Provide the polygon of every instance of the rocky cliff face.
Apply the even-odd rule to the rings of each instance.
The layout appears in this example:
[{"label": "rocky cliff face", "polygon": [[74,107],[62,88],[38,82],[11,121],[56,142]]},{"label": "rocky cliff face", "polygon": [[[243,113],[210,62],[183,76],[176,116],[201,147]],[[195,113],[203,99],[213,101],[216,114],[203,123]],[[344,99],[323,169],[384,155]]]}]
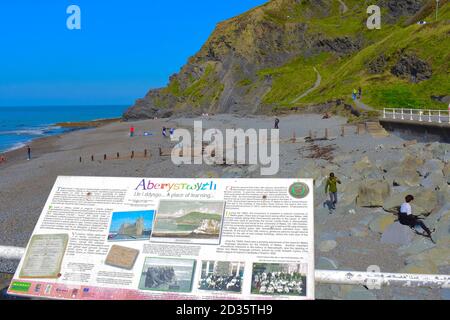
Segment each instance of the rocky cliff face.
[{"label": "rocky cliff face", "polygon": [[[169,117],[174,114],[197,115],[205,112],[212,113],[239,113],[243,114],[262,113],[270,110],[271,106],[264,103],[263,98],[266,93],[271,90],[273,80],[271,75],[260,76],[259,71],[264,69],[280,67],[296,57],[310,57],[325,52],[342,58],[360,50],[372,42],[360,33],[330,34],[310,25],[309,21],[319,21],[323,19],[330,19],[341,14],[338,1],[333,0],[273,0],[263,6],[258,7],[242,15],[218,24],[215,30],[199,52],[189,60],[179,73],[172,76],[167,87],[159,89],[150,90],[145,97],[136,101],[135,105],[126,111],[123,116],[125,120],[131,120],[158,117]],[[422,8],[423,0],[379,0],[380,4],[387,6],[391,22],[405,15],[412,15]],[[347,0],[359,13],[366,8],[368,4]],[[365,21],[361,21],[362,29]]]}]

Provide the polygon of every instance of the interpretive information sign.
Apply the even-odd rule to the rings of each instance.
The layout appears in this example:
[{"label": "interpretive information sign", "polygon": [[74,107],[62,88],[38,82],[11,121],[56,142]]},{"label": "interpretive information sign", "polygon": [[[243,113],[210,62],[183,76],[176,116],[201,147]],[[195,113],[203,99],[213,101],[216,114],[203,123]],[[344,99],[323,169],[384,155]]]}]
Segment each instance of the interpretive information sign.
[{"label": "interpretive information sign", "polygon": [[8,294],[64,299],[254,299],[314,299],[314,270],[313,181],[308,179],[194,179],[59,177],[51,192],[9,289]]}]

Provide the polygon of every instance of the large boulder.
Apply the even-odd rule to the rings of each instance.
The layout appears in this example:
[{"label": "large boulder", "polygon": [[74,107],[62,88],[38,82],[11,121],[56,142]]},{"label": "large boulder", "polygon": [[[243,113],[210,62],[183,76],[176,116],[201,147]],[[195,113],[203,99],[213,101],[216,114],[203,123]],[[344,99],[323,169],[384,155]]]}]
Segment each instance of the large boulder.
[{"label": "large boulder", "polygon": [[356,201],[357,205],[361,207],[382,207],[384,203],[386,198],[390,197],[391,190],[390,186],[388,182],[383,180],[374,180],[365,180],[360,183],[358,190],[358,195]]},{"label": "large boulder", "polygon": [[405,260],[407,264],[430,263],[438,267],[445,267],[450,265],[450,245],[439,245],[438,245],[431,249],[425,251],[421,253],[410,256]]},{"label": "large boulder", "polygon": [[309,179],[314,179],[315,183],[316,186],[320,185],[320,180],[325,177],[323,177],[321,167],[318,166],[314,161],[310,160],[311,161],[306,161],[302,163],[302,167],[298,170],[297,175],[297,177],[304,179],[311,178]]},{"label": "large boulder", "polygon": [[380,233],[381,234],[385,232],[385,230],[395,222],[395,216],[390,214],[385,214],[380,216],[379,216],[372,220],[369,224],[369,229],[374,232]]},{"label": "large boulder", "polygon": [[408,195],[412,195],[415,197],[415,201],[411,204],[414,215],[418,215],[429,216],[438,205],[438,197],[435,190],[431,190],[423,187],[417,188],[411,188],[403,192],[394,194],[386,198],[383,205],[384,210],[392,213],[397,214],[401,205],[405,202],[405,197]]},{"label": "large boulder", "polygon": [[399,273],[414,274],[438,274],[439,270],[437,266],[431,261],[415,261],[413,262],[407,263],[407,265],[403,268],[399,270]]},{"label": "large boulder", "polygon": [[[398,251],[400,255],[405,256],[416,255],[421,253],[434,247],[435,247],[435,244],[427,238],[420,236],[419,236],[412,240],[406,243],[403,244],[405,245],[398,250]],[[414,236],[414,231],[412,231],[409,227],[403,226],[404,227],[408,229],[409,229],[409,234],[411,234],[411,237]]]},{"label": "large boulder", "polygon": [[337,247],[337,242],[334,240],[325,240],[320,243],[318,249],[319,247],[319,251],[325,253],[329,252],[333,250]]},{"label": "large boulder", "polygon": [[333,260],[326,257],[319,257],[319,258],[316,264],[316,268],[322,270],[337,270],[339,267],[338,263]]},{"label": "large boulder", "polygon": [[359,161],[355,162],[351,169],[352,169],[352,173],[351,176],[356,173],[361,176],[365,178],[369,178],[373,179],[380,178],[382,174],[382,171],[373,163],[370,160],[367,156],[365,156]]},{"label": "large boulder", "polygon": [[398,222],[395,222],[387,227],[383,233],[381,240],[382,244],[410,245],[414,237],[414,232],[408,227],[403,225]]},{"label": "large boulder", "polygon": [[422,180],[421,185],[422,186],[428,189],[435,190],[439,190],[444,187],[448,185],[447,180],[448,179],[445,179],[443,174],[442,171],[435,171],[427,176],[426,178]]},{"label": "large boulder", "polygon": [[420,186],[421,179],[420,176],[414,168],[407,167],[408,166],[403,166],[398,166],[393,168],[388,171],[390,181],[391,179],[394,185],[412,187],[416,187]]},{"label": "large boulder", "polygon": [[443,169],[443,173],[446,178],[450,178],[450,163],[446,163]]},{"label": "large boulder", "polygon": [[442,216],[437,222],[435,225],[436,226],[436,230],[434,234],[433,233],[433,238],[438,244],[439,245],[448,245],[450,248],[450,211],[445,212]]},{"label": "large boulder", "polygon": [[354,163],[356,164],[353,165],[353,169],[359,172],[361,172],[367,169],[369,169],[373,167],[373,165],[372,163],[367,156],[365,156],[360,160]]},{"label": "large boulder", "polygon": [[359,190],[358,184],[351,180],[347,180],[349,181],[342,181],[343,183],[339,188],[340,193],[341,195],[341,199],[339,199],[341,205],[345,206],[354,205],[357,197],[358,195],[358,188]]},{"label": "large boulder", "polygon": [[411,187],[415,187],[420,185],[421,179],[418,170],[424,164],[424,160],[419,157],[411,155],[408,151],[401,158],[400,162],[395,162],[387,160],[382,163],[381,169],[388,173],[387,178],[395,185]]},{"label": "large boulder", "polygon": [[428,160],[421,166],[418,169],[419,174],[423,177],[428,177],[429,175],[438,173],[442,175],[443,174],[444,164],[443,162],[437,159],[432,159]]}]

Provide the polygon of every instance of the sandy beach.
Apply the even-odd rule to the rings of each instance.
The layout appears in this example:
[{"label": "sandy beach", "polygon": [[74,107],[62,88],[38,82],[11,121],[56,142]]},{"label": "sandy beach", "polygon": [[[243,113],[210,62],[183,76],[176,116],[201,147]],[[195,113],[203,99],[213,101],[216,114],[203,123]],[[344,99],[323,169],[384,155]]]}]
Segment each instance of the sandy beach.
[{"label": "sandy beach", "polygon": [[[273,128],[274,118],[261,116],[241,117],[230,115],[218,115],[213,117],[193,119],[147,120],[130,123],[116,122],[92,129],[87,129],[37,140],[31,143],[33,159],[26,161],[26,152],[24,148],[7,153],[8,163],[0,165],[0,245],[25,247],[56,178],[60,175],[89,176],[148,177],[210,177],[233,178],[237,177],[254,178],[261,177],[257,166],[242,166],[174,165],[168,156],[159,157],[159,148],[168,149],[176,144],[161,136],[161,127],[192,128],[194,120],[203,120],[203,129],[212,128]],[[401,254],[400,245],[385,245],[380,240],[383,230],[377,230],[379,224],[384,229],[386,223],[375,219],[388,219],[393,215],[380,208],[359,207],[354,203],[358,192],[358,184],[372,174],[359,172],[358,164],[369,161],[377,170],[390,161],[398,162],[405,150],[406,141],[394,135],[375,137],[363,130],[358,135],[354,125],[346,125],[346,119],[338,116],[323,121],[321,114],[304,114],[280,117],[280,172],[273,178],[316,178],[316,184],[316,222],[316,266],[321,269],[357,270],[364,271],[371,265],[378,265],[383,272],[394,272],[407,271],[407,257]],[[442,290],[422,290],[390,288],[376,291],[357,291],[361,288],[341,286],[320,286],[320,297],[346,298],[353,296],[364,298],[396,299],[417,298],[441,298]],[[333,214],[324,206],[327,196],[324,191],[324,180],[331,171],[335,171],[343,182],[338,209]],[[311,133],[317,138],[324,137],[326,128],[330,139],[307,142],[303,139]],[[0,261],[1,271],[13,271],[16,265]],[[130,124],[134,126],[136,131],[135,137],[129,137]],[[427,148],[426,144],[414,143],[410,148]],[[443,272],[443,268],[436,266],[430,271]],[[341,129],[345,124],[345,136],[341,137]],[[149,150],[149,157],[144,157],[144,149]],[[135,158],[131,159],[131,151],[135,151]],[[423,268],[409,269],[421,272]],[[117,151],[121,157],[115,160]],[[450,150],[448,145],[439,145]]]}]

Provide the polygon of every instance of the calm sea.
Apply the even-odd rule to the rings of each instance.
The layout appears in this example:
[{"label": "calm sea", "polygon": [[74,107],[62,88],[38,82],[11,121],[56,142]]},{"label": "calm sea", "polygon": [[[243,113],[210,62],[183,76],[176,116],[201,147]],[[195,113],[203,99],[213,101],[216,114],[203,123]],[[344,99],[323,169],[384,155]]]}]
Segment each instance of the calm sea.
[{"label": "calm sea", "polygon": [[27,107],[5,107],[0,106],[0,152],[19,148],[34,139],[57,134],[69,131],[74,129],[64,129],[53,125],[61,122],[73,122],[94,120],[120,117],[127,107],[125,106],[39,106]]}]

